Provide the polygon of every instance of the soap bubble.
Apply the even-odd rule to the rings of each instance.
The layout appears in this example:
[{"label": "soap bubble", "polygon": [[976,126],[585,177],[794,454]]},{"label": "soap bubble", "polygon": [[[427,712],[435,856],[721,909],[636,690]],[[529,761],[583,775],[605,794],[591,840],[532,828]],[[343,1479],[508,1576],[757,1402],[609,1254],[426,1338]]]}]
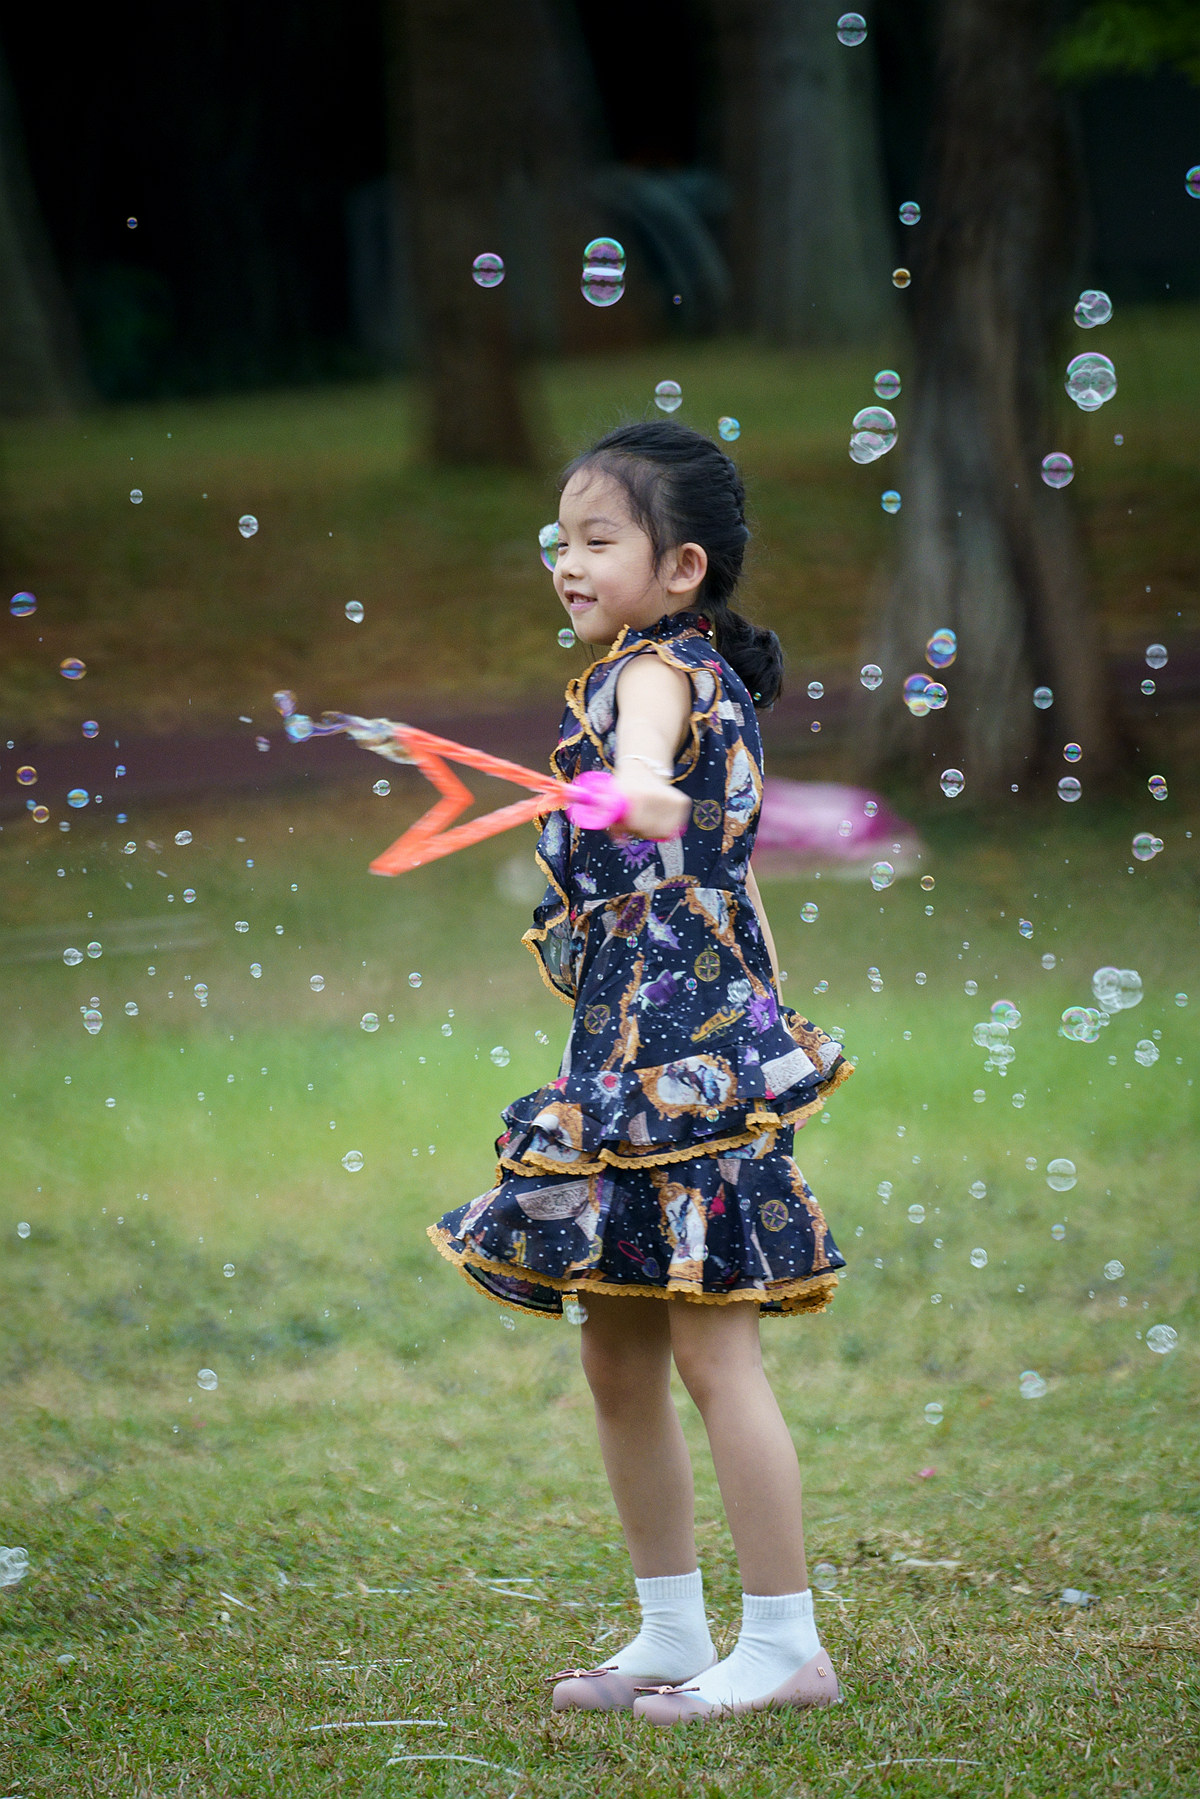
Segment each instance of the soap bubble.
[{"label": "soap bubble", "polygon": [[669,414],[677,410],[682,403],[682,390],[680,384],[672,380],[662,380],[655,387],[655,404],[662,411]]},{"label": "soap bubble", "polygon": [[290,717],[296,710],[296,697],[290,690],[279,690],[273,694],[273,703],[284,719]]},{"label": "soap bubble", "polygon": [[[1148,788],[1152,796],[1159,801],[1166,800],[1168,796],[1168,789],[1166,781],[1162,776],[1154,775],[1148,779]],[[18,771],[18,779],[20,779],[20,771]]]},{"label": "soap bubble", "polygon": [[422,984],[422,977],[420,973],[416,972],[411,972],[408,977],[408,983],[412,989],[419,988]]},{"label": "soap bubble", "polygon": [[125,1014],[131,1017],[135,1017],[139,1015],[139,1009],[136,1001],[126,1001],[124,1007]]},{"label": "soap bubble", "polygon": [[862,409],[853,416],[852,423],[851,456],[857,462],[870,462],[891,450],[896,443],[896,422],[894,416],[886,407],[871,406]]},{"label": "soap bubble", "polygon": [[870,691],[874,691],[881,685],[883,678],[882,669],[876,664],[866,664],[860,671],[860,681],[863,687]]},{"label": "soap bubble", "polygon": [[926,659],[932,667],[940,670],[952,665],[957,656],[957,642],[956,633],[948,628],[941,628],[933,633],[926,646]]},{"label": "soap bubble", "polygon": [[1074,315],[1077,325],[1084,328],[1092,328],[1108,322],[1112,318],[1113,309],[1110,297],[1101,290],[1085,290],[1080,296],[1074,308]]},{"label": "soap bubble", "polygon": [[1157,642],[1148,646],[1145,655],[1146,664],[1153,669],[1158,670],[1164,667],[1168,661],[1168,652],[1165,646]]},{"label": "soap bubble", "polygon": [[948,699],[948,691],[944,685],[938,682],[929,682],[924,691],[924,699],[927,706],[930,710],[939,710],[944,708]]},{"label": "soap bubble", "polygon": [[1143,1039],[1137,1043],[1133,1052],[1135,1060],[1141,1065],[1147,1067],[1153,1066],[1159,1058],[1160,1052],[1156,1044],[1151,1039]]},{"label": "soap bubble", "polygon": [[563,1300],[562,1313],[565,1321],[574,1326],[580,1326],[588,1320],[588,1312],[586,1307],[576,1296],[568,1296]]},{"label": "soap bubble", "polygon": [[1002,1024],[1010,1031],[1020,1027],[1022,1020],[1022,1016],[1018,1008],[1010,1001],[1002,999],[994,1002],[990,1009],[990,1017],[993,1022]]},{"label": "soap bubble", "polygon": [[1139,973],[1135,970],[1105,966],[1095,972],[1092,978],[1092,990],[1103,1010],[1110,1014],[1139,1005],[1143,996],[1143,984]]},{"label": "soap bubble", "polygon": [[86,666],[79,658],[69,657],[61,660],[59,672],[65,679],[76,680],[83,678],[86,673]]},{"label": "soap bubble", "polygon": [[1060,799],[1067,803],[1073,803],[1079,800],[1082,791],[1081,784],[1075,776],[1064,776],[1059,780],[1057,788]]},{"label": "soap bubble", "polygon": [[921,209],[918,203],[909,201],[901,204],[898,215],[901,223],[907,226],[914,226],[921,219]]},{"label": "soap bubble", "polygon": [[890,1199],[893,1192],[893,1184],[889,1181],[884,1180],[879,1183],[876,1190],[878,1197],[884,1200]]},{"label": "soap bubble", "polygon": [[928,691],[931,685],[927,676],[918,672],[906,678],[903,689],[904,703],[913,716],[924,718],[932,708],[928,698]]},{"label": "soap bubble", "polygon": [[955,798],[961,794],[965,786],[965,778],[961,770],[952,768],[944,771],[940,778],[940,786],[946,797]]},{"label": "soap bubble", "polygon": [[899,289],[907,288],[911,281],[911,273],[906,267],[899,267],[893,270],[891,279],[894,286]]},{"label": "soap bubble", "polygon": [[1044,1378],[1034,1370],[1024,1370],[1019,1377],[1019,1391],[1022,1398],[1029,1399],[1039,1399],[1044,1396],[1047,1390],[1047,1384]]},{"label": "soap bubble", "polygon": [[571,627],[566,626],[559,629],[557,633],[557,640],[561,648],[569,650],[574,647],[577,641],[576,635]]},{"label": "soap bubble", "polygon": [[18,783],[26,786],[35,784],[37,780],[37,773],[35,768],[27,765],[16,768],[15,777]]},{"label": "soap bubble", "polygon": [[197,1374],[197,1383],[204,1391],[214,1391],[218,1385],[218,1377],[214,1371],[208,1368],[201,1368]]},{"label": "soap bubble", "polygon": [[541,559],[546,568],[552,572],[556,566],[557,556],[556,552],[560,534],[559,522],[553,521],[539,529],[538,538]]},{"label": "soap bubble", "polygon": [[101,1012],[92,1006],[82,1010],[83,1025],[89,1035],[95,1035],[101,1030],[103,1021]]},{"label": "soap bubble", "polygon": [[365,1032],[372,1033],[378,1030],[380,1026],[379,1016],[373,1012],[366,1012],[360,1020],[360,1028]]},{"label": "soap bubble", "polygon": [[1082,747],[1073,741],[1064,745],[1063,752],[1064,759],[1073,764],[1078,762],[1082,756]]},{"label": "soap bubble", "polygon": [[1132,841],[1132,852],[1138,861],[1147,861],[1154,858],[1163,848],[1163,840],[1149,833],[1143,832],[1135,835]]},{"label": "soap bubble", "polygon": [[1183,992],[1177,992],[1174,996],[1174,1003],[1181,1008],[1186,1007],[1188,1003],[1188,995]]},{"label": "soap bubble", "polygon": [[325,985],[325,981],[323,976],[319,974],[315,974],[310,977],[309,983],[310,987],[313,992],[319,992],[323,990]]},{"label": "soap bubble", "polygon": [[389,796],[391,791],[390,782],[385,778],[381,778],[373,783],[372,790],[375,795],[379,797],[385,797]]},{"label": "soap bubble", "polygon": [[262,969],[261,964],[255,962],[250,964],[249,972],[252,978],[259,979],[262,977]]},{"label": "soap bubble", "polygon": [[257,533],[259,526],[257,518],[250,514],[245,514],[239,518],[237,527],[243,538],[248,539]]},{"label": "soap bubble", "polygon": [[101,944],[97,941],[88,942],[87,949],[87,954],[90,959],[99,959],[103,953]]},{"label": "soap bubble", "polygon": [[1047,1163],[1046,1176],[1048,1186],[1057,1193],[1071,1190],[1077,1183],[1077,1173],[1075,1164],[1067,1158],[1055,1158]]},{"label": "soap bubble", "polygon": [[900,493],[896,490],[885,490],[881,496],[881,507],[887,513],[893,515],[901,509],[902,501]]},{"label": "soap bubble", "polygon": [[943,1421],[944,1413],[943,1405],[939,1402],[934,1401],[926,1404],[924,1408],[925,1421],[931,1425],[938,1425]]},{"label": "soap bubble", "polygon": [[355,600],[347,601],[344,609],[345,615],[350,622],[361,623],[364,617],[364,608],[361,602]]},{"label": "soap bubble", "polygon": [[1074,479],[1074,467],[1072,458],[1064,452],[1051,452],[1042,459],[1041,472],[1044,483],[1051,488],[1062,489]]},{"label": "soap bubble", "polygon": [[1186,190],[1189,195],[1194,198],[1200,198],[1200,165],[1196,165],[1188,170],[1185,178]]},{"label": "soap bubble", "polygon": [[840,16],[837,22],[837,35],[839,42],[846,46],[855,47],[861,44],[867,36],[867,28],[865,20],[861,14],[849,12]]},{"label": "soap bubble", "polygon": [[810,1571],[810,1584],[820,1591],[829,1591],[835,1586],[838,1578],[838,1569],[834,1563],[823,1561],[814,1565]]},{"label": "soap bubble", "polygon": [[718,431],[721,438],[726,441],[736,441],[740,436],[741,426],[737,418],[725,415],[718,420]]},{"label": "soap bubble", "polygon": [[10,601],[10,613],[15,617],[25,617],[31,615],[36,609],[37,604],[36,597],[30,592],[22,591],[13,595]]},{"label": "soap bubble", "polygon": [[1066,1235],[1066,1228],[1064,1224],[1060,1223],[1052,1224],[1050,1233],[1053,1240],[1060,1242],[1064,1240]]},{"label": "soap bubble", "polygon": [[1034,928],[1032,921],[1020,917],[1018,924],[1019,933],[1023,939],[1029,939],[1032,937]]},{"label": "soap bubble", "polygon": [[63,953],[63,960],[66,965],[71,966],[76,966],[82,962],[83,958],[83,953],[77,948],[69,947]]},{"label": "soap bubble", "polygon": [[18,1237],[23,1240],[27,1240],[31,1234],[31,1225],[27,1222],[23,1221],[18,1223],[17,1230]]},{"label": "soap bubble", "polygon": [[1066,1009],[1061,1015],[1060,1035],[1072,1041],[1093,1042],[1098,1038],[1102,1022],[1100,1013],[1093,1008],[1074,1006]]},{"label": "soap bubble", "polygon": [[907,1215],[910,1222],[914,1224],[924,1223],[926,1214],[925,1209],[921,1204],[916,1203],[909,1206]]},{"label": "soap bubble", "polygon": [[901,378],[895,370],[885,369],[876,373],[873,384],[875,393],[879,398],[889,402],[898,397],[902,390]]},{"label": "soap bubble", "polygon": [[807,694],[810,700],[820,700],[824,695],[824,687],[822,682],[818,681],[811,681],[807,687]]},{"label": "soap bubble", "polygon": [[978,1247],[971,1250],[969,1259],[972,1266],[978,1269],[988,1266],[988,1255],[986,1249]]},{"label": "soap bubble", "polygon": [[200,982],[196,982],[193,989],[195,996],[200,1000],[202,1004],[206,1002],[209,992],[208,986],[204,983]]},{"label": "soap bubble", "polygon": [[584,298],[594,306],[603,308],[614,304],[623,296],[626,258],[623,246],[615,239],[603,237],[590,242],[584,249],[581,289]]},{"label": "soap bubble", "polygon": [[472,277],[476,285],[486,289],[498,286],[505,279],[505,267],[502,257],[497,254],[485,252],[475,256],[472,265]]},{"label": "soap bubble", "polygon": [[1104,1267],[1103,1272],[1105,1279],[1111,1282],[1115,1282],[1123,1277],[1125,1273],[1124,1265],[1116,1258],[1107,1262]]},{"label": "soap bubble", "polygon": [[1049,709],[1053,704],[1054,698],[1052,689],[1046,686],[1039,686],[1033,691],[1033,703],[1036,709],[1042,710]]},{"label": "soap bubble", "polygon": [[803,922],[807,923],[811,923],[816,921],[819,915],[819,910],[817,905],[813,902],[806,902],[801,908],[800,916]]},{"label": "soap bubble", "polygon": [[1148,1349],[1157,1354],[1164,1355],[1170,1352],[1177,1345],[1178,1333],[1174,1328],[1165,1324],[1157,1324],[1148,1330],[1145,1341]]},{"label": "soap bubble", "polygon": [[1052,969],[1056,966],[1056,958],[1053,953],[1047,952],[1041,958],[1041,966],[1048,971]]},{"label": "soap bubble", "polygon": [[349,1172],[359,1172],[364,1165],[365,1158],[359,1150],[349,1150],[341,1159],[342,1166]]},{"label": "soap bubble", "polygon": [[876,862],[871,868],[869,877],[872,886],[877,892],[887,888],[893,883],[895,876],[894,866],[890,863],[885,861]]},{"label": "soap bubble", "polygon": [[24,1548],[16,1547],[0,1546],[0,1587],[16,1585],[28,1574],[29,1568],[28,1552]]},{"label": "soap bubble", "polygon": [[90,740],[95,739],[99,732],[100,728],[98,722],[91,720],[87,720],[82,723],[81,729],[84,737]]},{"label": "soap bubble", "polygon": [[1113,396],[1118,389],[1114,366],[1110,359],[1096,352],[1084,352],[1071,360],[1067,368],[1066,391],[1082,411],[1095,411]]},{"label": "soap bubble", "polygon": [[236,1273],[236,1267],[232,1262],[228,1262],[223,1265],[222,1273],[225,1278],[233,1278]]},{"label": "soap bubble", "polygon": [[920,884],[923,890],[930,891],[936,886],[935,877],[929,873],[921,877]]},{"label": "soap bubble", "polygon": [[490,1059],[495,1066],[503,1068],[507,1066],[511,1059],[511,1053],[507,1048],[501,1045],[496,1045],[490,1052]]},{"label": "soap bubble", "polygon": [[72,788],[67,795],[67,805],[74,809],[82,809],[88,805],[90,797],[86,790],[79,788]]}]

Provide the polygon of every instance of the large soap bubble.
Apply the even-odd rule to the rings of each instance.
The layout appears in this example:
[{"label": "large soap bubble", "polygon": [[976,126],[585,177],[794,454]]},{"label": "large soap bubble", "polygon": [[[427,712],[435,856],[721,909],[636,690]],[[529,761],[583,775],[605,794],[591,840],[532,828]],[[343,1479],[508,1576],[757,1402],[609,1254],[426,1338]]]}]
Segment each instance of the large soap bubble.
[{"label": "large soap bubble", "polygon": [[1109,295],[1101,290],[1085,290],[1080,296],[1074,308],[1075,321],[1081,328],[1093,328],[1109,321],[1112,317],[1113,307]]},{"label": "large soap bubble", "polygon": [[1118,389],[1114,366],[1110,359],[1096,352],[1089,351],[1076,356],[1068,365],[1065,386],[1068,393],[1077,406],[1083,411],[1096,411],[1113,396]]},{"label": "large soap bubble", "polygon": [[584,298],[594,306],[603,308],[615,304],[624,294],[626,258],[623,246],[614,238],[602,237],[591,241],[584,249],[581,289]]}]

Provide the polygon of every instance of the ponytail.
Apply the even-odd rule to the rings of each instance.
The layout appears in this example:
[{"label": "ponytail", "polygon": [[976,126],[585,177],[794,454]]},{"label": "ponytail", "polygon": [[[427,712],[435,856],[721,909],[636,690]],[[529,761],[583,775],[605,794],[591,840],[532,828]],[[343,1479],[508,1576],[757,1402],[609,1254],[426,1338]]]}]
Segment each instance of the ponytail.
[{"label": "ponytail", "polygon": [[735,464],[708,438],[686,426],[664,420],[619,427],[566,467],[561,486],[583,469],[599,469],[617,481],[626,495],[632,519],[649,535],[657,566],[671,549],[688,541],[700,544],[708,555],[708,569],[693,604],[711,620],[715,647],[746,686],[756,707],[770,708],[782,691],[783,653],[776,632],[756,626],[729,605],[740,578],[749,531],[746,524],[744,487]]}]

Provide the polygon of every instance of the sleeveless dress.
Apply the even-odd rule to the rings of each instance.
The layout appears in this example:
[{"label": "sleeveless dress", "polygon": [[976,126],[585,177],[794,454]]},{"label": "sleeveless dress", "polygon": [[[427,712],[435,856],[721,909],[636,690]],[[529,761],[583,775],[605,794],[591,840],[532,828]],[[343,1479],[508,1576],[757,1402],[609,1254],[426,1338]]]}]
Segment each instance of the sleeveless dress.
[{"label": "sleeveless dress", "polygon": [[494,1187],[428,1227],[434,1246],[490,1297],[523,1311],[560,1316],[569,1295],[679,1295],[708,1304],[753,1301],[768,1315],[825,1309],[845,1263],[792,1153],[794,1131],[852,1071],[836,1041],[777,1002],[766,945],[745,885],[762,796],[762,749],[752,702],[741,680],[711,645],[695,613],[668,615],[647,631],[624,630],[607,655],[569,685],[561,737],[550,766],[564,780],[613,765],[617,677],[632,656],[651,654],[688,676],[692,699],[688,736],[671,778],[693,804],[685,836],[666,842],[623,839],[571,826],[561,809],[547,815],[536,853],[549,885],[524,941],[539,958],[546,982],[575,1008],[558,1079],[506,1107]]}]

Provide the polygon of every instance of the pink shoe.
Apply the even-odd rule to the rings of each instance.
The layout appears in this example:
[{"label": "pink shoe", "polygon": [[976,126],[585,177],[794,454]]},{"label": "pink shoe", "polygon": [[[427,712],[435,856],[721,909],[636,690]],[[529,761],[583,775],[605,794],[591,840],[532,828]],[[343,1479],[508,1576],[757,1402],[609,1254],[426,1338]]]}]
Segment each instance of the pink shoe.
[{"label": "pink shoe", "polygon": [[648,1677],[623,1675],[614,1666],[585,1670],[566,1670],[546,1678],[555,1682],[551,1705],[556,1712],[571,1709],[603,1711],[632,1708],[635,1700],[646,1685]]},{"label": "pink shoe", "polygon": [[700,1699],[696,1689],[685,1686],[663,1687],[648,1692],[643,1682],[633,1707],[634,1715],[658,1726],[669,1726],[704,1719],[714,1719],[763,1709],[788,1707],[803,1708],[828,1705],[841,1701],[840,1685],[823,1648],[774,1691],[755,1701],[718,1704]]}]

